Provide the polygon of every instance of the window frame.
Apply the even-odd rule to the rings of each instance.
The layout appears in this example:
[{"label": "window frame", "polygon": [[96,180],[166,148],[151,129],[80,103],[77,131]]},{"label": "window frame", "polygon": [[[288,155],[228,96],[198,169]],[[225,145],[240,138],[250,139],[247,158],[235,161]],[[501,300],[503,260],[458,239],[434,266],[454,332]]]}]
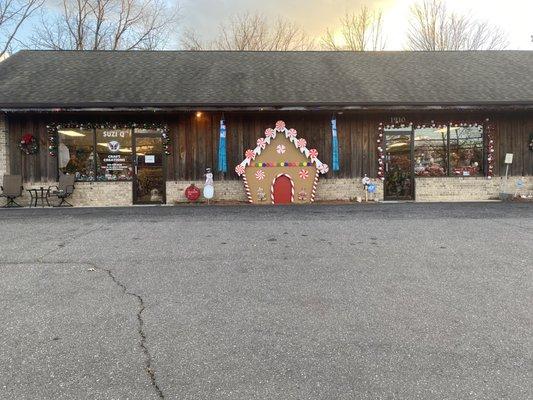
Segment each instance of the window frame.
[{"label": "window frame", "polygon": [[56,172],[56,179],[58,180],[60,175],[59,162],[59,158],[57,154],[57,147],[60,141],[58,130],[66,128],[79,129],[84,129],[88,131],[92,131],[92,135],[94,174],[95,179],[92,181],[85,180],[75,181],[81,183],[100,183],[133,182],[135,178],[120,181],[116,180],[98,180],[97,144],[96,129],[119,129],[130,130],[131,135],[132,161],[132,168],[135,164],[136,153],[135,146],[135,132],[136,128],[140,129],[151,130],[160,134],[163,141],[163,163],[164,169],[166,168],[167,158],[171,153],[169,149],[170,145],[170,138],[169,136],[170,130],[166,122],[159,122],[137,123],[133,122],[123,123],[94,123],[90,122],[86,123],[81,122],[77,123],[67,122],[67,123],[56,122],[47,125],[49,147],[55,147],[54,154],[50,153],[55,159]]},{"label": "window frame", "polygon": [[[415,123],[411,121],[403,123],[381,123],[379,126],[384,130],[390,128],[411,128],[412,136],[412,149],[413,157],[412,161],[414,169],[415,141],[415,130],[417,129],[444,126],[447,128],[446,153],[445,162],[447,171],[445,175],[439,176],[421,176],[414,174],[414,179],[441,178],[479,178],[492,176],[489,171],[490,164],[488,160],[489,146],[489,140],[493,138],[492,132],[493,130],[488,119],[483,122],[479,122],[479,120],[464,120],[453,122],[430,121],[429,123]],[[451,173],[450,146],[450,131],[452,127],[457,127],[460,126],[471,127],[480,126],[482,129],[482,158],[481,162],[482,168],[482,172],[478,175],[458,176]]]}]

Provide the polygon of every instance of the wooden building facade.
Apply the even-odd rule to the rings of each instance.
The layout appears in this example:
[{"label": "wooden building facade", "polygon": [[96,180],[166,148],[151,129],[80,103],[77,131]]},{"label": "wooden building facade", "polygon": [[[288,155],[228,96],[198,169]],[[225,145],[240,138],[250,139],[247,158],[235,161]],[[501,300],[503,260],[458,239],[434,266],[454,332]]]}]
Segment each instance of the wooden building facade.
[{"label": "wooden building facade", "polygon": [[[0,169],[10,174],[21,174],[28,185],[41,186],[57,180],[60,173],[76,173],[81,193],[100,185],[99,193],[107,193],[107,185],[114,184],[111,198],[80,200],[80,204],[170,203],[184,200],[181,192],[191,181],[201,185],[207,167],[213,169],[219,200],[243,200],[238,174],[234,171],[248,149],[254,149],[263,132],[280,120],[306,138],[309,147],[317,150],[321,161],[331,166],[334,149],[331,120],[336,119],[339,166],[325,174],[318,195],[319,200],[352,199],[361,193],[361,178],[366,175],[377,183],[381,198],[413,200],[473,200],[497,197],[506,168],[505,154],[514,154],[508,172],[515,179],[525,177],[526,189],[533,189],[533,65],[533,52],[456,52],[437,54],[416,53],[334,54],[326,52],[279,53],[243,52],[21,52],[0,65],[0,106],[3,129]],[[227,172],[217,170],[221,121],[225,121]],[[20,150],[20,142],[31,136],[37,142],[38,150],[34,155]],[[133,69],[143,67],[146,74],[133,81],[123,79]],[[139,188],[146,186],[146,176],[159,184],[139,198]],[[452,143],[460,128],[466,131],[465,148]],[[288,64],[287,71],[271,72],[280,63]],[[105,73],[85,68],[92,64],[99,65]],[[144,152],[143,147],[158,149],[155,155]],[[398,69],[396,77],[389,77],[392,66]],[[76,137],[85,137],[83,145],[77,144]],[[441,66],[451,58],[453,67]],[[145,167],[143,179],[139,170],[141,164]]]},{"label": "wooden building facade", "polygon": [[331,164],[332,151],[330,122],[332,115],[336,116],[338,126],[340,171],[332,171],[324,178],[358,178],[366,174],[371,177],[377,177],[377,137],[379,123],[388,124],[402,121],[416,125],[420,124],[460,122],[486,124],[488,118],[495,130],[495,176],[505,173],[504,155],[511,152],[514,156],[508,174],[515,176],[533,176],[533,152],[528,148],[533,135],[533,111],[490,111],[460,112],[456,111],[436,112],[345,112],[341,114],[321,111],[297,112],[220,112],[202,111],[175,113],[162,113],[158,116],[137,114],[72,114],[20,113],[8,114],[6,118],[9,135],[9,149],[16,149],[23,135],[29,133],[38,138],[41,149],[37,155],[28,157],[19,151],[11,151],[9,163],[11,173],[23,175],[25,182],[56,181],[58,174],[57,158],[49,156],[47,149],[48,143],[47,124],[70,122],[87,123],[160,122],[168,126],[170,132],[171,154],[166,157],[166,179],[170,181],[179,180],[202,180],[207,167],[216,168],[217,161],[220,119],[224,118],[227,128],[227,150],[229,170],[225,175],[214,171],[218,179],[239,180],[232,167],[240,163],[246,149],[253,148],[258,136],[280,118],[289,126],[295,128],[318,150],[324,162]]}]

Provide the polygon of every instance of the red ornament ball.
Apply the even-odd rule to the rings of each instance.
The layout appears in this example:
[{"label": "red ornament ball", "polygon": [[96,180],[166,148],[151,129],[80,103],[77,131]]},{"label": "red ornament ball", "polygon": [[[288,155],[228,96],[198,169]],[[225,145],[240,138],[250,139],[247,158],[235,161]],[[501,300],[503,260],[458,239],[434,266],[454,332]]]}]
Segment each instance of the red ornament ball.
[{"label": "red ornament ball", "polygon": [[190,186],[185,189],[185,197],[190,201],[194,201],[198,200],[201,194],[201,193],[200,189],[193,184],[190,185]]}]

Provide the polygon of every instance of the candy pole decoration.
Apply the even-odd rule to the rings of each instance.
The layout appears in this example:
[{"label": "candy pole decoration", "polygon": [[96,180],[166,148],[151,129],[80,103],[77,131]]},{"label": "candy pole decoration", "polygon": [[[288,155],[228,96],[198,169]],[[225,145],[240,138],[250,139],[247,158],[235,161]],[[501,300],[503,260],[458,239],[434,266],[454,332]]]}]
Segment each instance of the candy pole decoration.
[{"label": "candy pole decoration", "polygon": [[486,177],[490,180],[494,175],[494,169],[496,154],[495,156],[494,135],[495,130],[493,125],[487,117],[486,121],[486,127],[485,125],[486,133],[486,138],[487,160],[487,166]]},{"label": "candy pole decoration", "polygon": [[385,174],[384,161],[385,157],[384,146],[385,146],[384,139],[384,127],[382,123],[379,123],[378,129],[377,146],[377,150],[378,168],[377,175],[379,180],[384,181],[385,179]]},{"label": "candy pole decoration", "polygon": [[[308,149],[306,140],[299,137],[296,129],[288,129],[283,121],[277,121],[274,128],[269,128],[264,131],[264,136],[256,140],[257,147],[246,151],[244,160],[235,167],[236,174],[242,177],[247,198],[250,203],[265,203],[264,199],[269,198],[274,204],[297,203],[309,203],[314,201],[320,174],[325,174],[329,171],[329,167],[318,159],[318,151],[314,149]],[[264,193],[269,189],[271,193]]]}]

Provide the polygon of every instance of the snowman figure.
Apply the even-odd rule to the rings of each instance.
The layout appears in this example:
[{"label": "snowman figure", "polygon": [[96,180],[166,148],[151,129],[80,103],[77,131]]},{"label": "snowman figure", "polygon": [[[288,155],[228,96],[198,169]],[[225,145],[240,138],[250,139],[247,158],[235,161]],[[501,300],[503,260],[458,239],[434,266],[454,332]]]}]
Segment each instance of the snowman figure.
[{"label": "snowman figure", "polygon": [[205,184],[203,190],[203,195],[208,201],[213,198],[214,194],[214,188],[213,175],[211,171],[211,168],[206,168],[205,178],[206,178]]}]

